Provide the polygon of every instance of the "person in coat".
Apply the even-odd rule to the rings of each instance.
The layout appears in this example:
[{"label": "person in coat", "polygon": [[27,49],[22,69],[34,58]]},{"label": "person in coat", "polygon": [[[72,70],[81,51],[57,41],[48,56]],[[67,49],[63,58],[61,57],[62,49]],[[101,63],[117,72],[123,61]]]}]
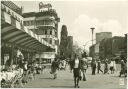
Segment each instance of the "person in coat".
[{"label": "person in coat", "polygon": [[59,69],[59,64],[57,59],[56,57],[52,63],[51,68],[51,74],[55,75],[54,76],[53,80],[54,79],[58,78],[57,77],[57,69]]},{"label": "person in coat", "polygon": [[75,58],[74,59],[71,63],[72,63],[71,66],[71,70],[73,70],[74,80],[74,84],[75,86],[73,87],[78,88],[79,88],[79,82],[81,78],[81,60],[79,59],[77,54],[75,54]]}]

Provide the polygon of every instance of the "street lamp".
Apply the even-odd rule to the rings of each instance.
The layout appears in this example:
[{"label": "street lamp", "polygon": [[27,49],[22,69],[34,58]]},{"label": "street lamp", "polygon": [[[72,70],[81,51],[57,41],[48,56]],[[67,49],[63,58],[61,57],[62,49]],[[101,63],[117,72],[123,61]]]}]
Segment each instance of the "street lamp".
[{"label": "street lamp", "polygon": [[93,44],[93,37],[94,29],[96,28],[91,27],[93,28],[90,28],[92,32],[92,46]]},{"label": "street lamp", "polygon": [[[92,48],[93,46],[93,37],[94,29],[96,28],[93,27],[91,28],[90,28],[92,32]],[[92,55],[92,61],[93,59],[93,53]]]}]

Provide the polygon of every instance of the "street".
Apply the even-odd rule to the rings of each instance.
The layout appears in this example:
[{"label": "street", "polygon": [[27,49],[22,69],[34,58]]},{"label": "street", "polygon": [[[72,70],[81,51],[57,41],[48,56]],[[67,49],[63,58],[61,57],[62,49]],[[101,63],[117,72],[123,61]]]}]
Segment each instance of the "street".
[{"label": "street", "polygon": [[[62,70],[58,72],[58,78],[56,79],[52,79],[52,75],[49,72],[51,71],[48,69],[46,69],[42,74],[36,75],[36,79],[28,82],[29,83],[25,85],[24,88],[74,88],[73,75],[68,69],[68,67],[66,71]],[[87,71],[86,77],[87,75],[87,81],[80,81],[80,88],[104,88],[111,89],[109,88],[114,89],[125,89],[126,87],[126,80],[127,82],[126,78],[123,77],[119,78],[118,76],[118,72],[113,75],[111,74],[102,74],[102,73],[94,75],[91,75],[91,69],[90,67]],[[124,81],[125,85],[120,85],[120,79],[124,79]]]}]

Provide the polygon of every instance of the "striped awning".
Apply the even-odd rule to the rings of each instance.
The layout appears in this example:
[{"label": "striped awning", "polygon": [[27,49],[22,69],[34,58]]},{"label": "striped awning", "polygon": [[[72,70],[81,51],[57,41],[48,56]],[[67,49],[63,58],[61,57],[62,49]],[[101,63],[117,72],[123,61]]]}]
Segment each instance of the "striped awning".
[{"label": "striped awning", "polygon": [[34,34],[31,30],[29,30],[25,27],[23,26],[21,22],[19,22],[12,17],[12,16],[5,12],[2,12],[1,15],[2,15],[1,18],[2,16],[1,21],[1,37],[2,41],[12,43],[20,46],[26,48],[28,48],[40,51],[45,51],[50,48],[50,49],[54,49],[54,46],[53,46],[45,41],[46,40],[41,39],[38,35]]}]

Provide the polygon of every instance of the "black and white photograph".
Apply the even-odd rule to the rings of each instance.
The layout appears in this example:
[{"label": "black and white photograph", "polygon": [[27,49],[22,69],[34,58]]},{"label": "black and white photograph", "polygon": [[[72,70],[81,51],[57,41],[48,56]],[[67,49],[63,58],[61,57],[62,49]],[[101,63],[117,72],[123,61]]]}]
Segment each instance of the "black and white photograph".
[{"label": "black and white photograph", "polygon": [[0,29],[1,47],[0,78],[1,84],[1,88],[74,88],[97,89],[127,89],[127,55],[128,27],[128,0],[29,0],[2,0],[0,5],[1,9],[1,20],[0,24],[1,30]]}]

